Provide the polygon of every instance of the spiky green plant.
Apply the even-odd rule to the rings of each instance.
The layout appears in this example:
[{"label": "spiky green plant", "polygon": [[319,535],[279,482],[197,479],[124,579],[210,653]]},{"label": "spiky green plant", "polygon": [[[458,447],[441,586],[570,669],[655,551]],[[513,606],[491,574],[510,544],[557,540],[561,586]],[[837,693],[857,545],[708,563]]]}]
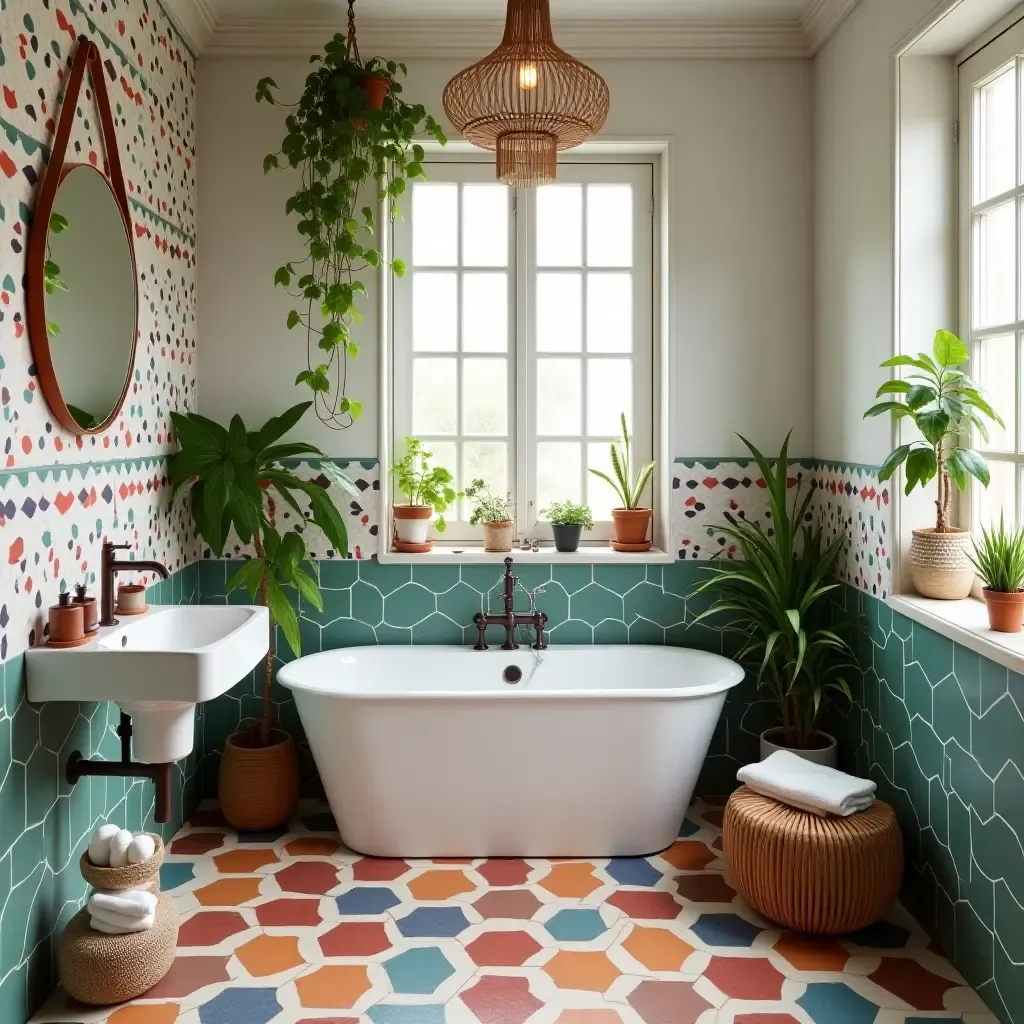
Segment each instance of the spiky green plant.
[{"label": "spiky green plant", "polygon": [[974,552],[968,555],[986,589],[998,593],[1017,593],[1024,589],[1024,529],[1007,530],[1001,514],[998,527],[983,528],[981,536],[973,539]]},{"label": "spiky green plant", "polygon": [[634,479],[632,475],[631,456],[631,444],[628,431],[625,413],[621,413],[622,449],[620,454],[619,442],[613,442],[610,447],[611,463],[615,479],[599,469],[590,468],[589,472],[609,484],[622,502],[621,508],[633,510],[638,508],[644,492],[655,470],[655,462],[643,465]]},{"label": "spiky green plant", "polygon": [[725,614],[732,618],[725,629],[743,637],[738,657],[755,675],[759,687],[767,689],[779,706],[786,745],[797,750],[811,748],[829,691],[835,690],[852,699],[847,677],[858,670],[848,643],[835,628],[825,626],[825,598],[840,585],[828,580],[846,543],[844,536],[826,544],[823,529],[806,523],[813,492],[798,479],[790,506],[788,502],[788,435],[774,467],[750,441],[740,435],[761,471],[770,503],[772,526],[768,531],[758,522],[732,520],[718,528],[737,545],[741,558],[724,565],[712,564],[705,569],[709,577],[694,588],[689,597],[715,593],[715,602],[694,621]]}]

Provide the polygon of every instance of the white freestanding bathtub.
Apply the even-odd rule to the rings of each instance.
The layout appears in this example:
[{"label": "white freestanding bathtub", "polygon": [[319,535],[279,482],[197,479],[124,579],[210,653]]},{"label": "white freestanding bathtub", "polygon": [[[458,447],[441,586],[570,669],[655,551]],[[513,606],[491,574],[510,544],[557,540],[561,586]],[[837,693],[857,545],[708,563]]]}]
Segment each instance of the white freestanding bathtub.
[{"label": "white freestanding bathtub", "polygon": [[646,855],[669,846],[676,838],[729,689],[743,680],[743,669],[723,657],[672,647],[555,647],[543,652],[420,646],[347,648],[305,657],[282,667],[277,678],[292,691],[331,807],[345,843],[360,853],[385,857],[586,856]]}]

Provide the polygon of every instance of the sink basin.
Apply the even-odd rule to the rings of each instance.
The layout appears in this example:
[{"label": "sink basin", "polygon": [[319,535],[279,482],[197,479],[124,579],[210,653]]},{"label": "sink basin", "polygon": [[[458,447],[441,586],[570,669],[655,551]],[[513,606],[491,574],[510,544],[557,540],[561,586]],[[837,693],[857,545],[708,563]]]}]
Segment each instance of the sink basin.
[{"label": "sink basin", "polygon": [[27,653],[27,695],[30,702],[65,701],[113,701],[132,717],[134,757],[141,762],[160,763],[178,760],[192,751],[195,705],[225,693],[261,662],[269,647],[269,616],[265,607],[241,605],[157,607],[137,618],[123,617],[118,625],[101,629],[89,644],[71,649],[34,648]]}]

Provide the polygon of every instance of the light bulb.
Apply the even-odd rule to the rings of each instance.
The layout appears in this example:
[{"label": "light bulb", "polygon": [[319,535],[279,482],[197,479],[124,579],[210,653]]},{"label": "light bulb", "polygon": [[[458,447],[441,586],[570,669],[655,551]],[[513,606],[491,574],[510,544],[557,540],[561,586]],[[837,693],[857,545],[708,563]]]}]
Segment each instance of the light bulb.
[{"label": "light bulb", "polygon": [[522,90],[527,91],[536,89],[538,84],[538,67],[533,61],[520,64],[519,69],[519,86]]}]

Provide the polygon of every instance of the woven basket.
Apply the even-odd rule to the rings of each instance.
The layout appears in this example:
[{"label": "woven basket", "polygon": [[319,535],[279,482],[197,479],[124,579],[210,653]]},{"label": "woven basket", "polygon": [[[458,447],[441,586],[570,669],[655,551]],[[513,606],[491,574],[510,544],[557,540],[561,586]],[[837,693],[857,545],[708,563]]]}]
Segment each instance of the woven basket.
[{"label": "woven basket", "polygon": [[154,927],[148,931],[115,936],[94,931],[90,926],[88,908],[83,908],[71,920],[60,938],[58,961],[60,978],[67,992],[83,1004],[105,1006],[132,1000],[146,993],[165,977],[173,964],[178,934],[178,919],[172,898],[167,894],[160,894]]},{"label": "woven basket", "polygon": [[938,533],[933,529],[914,529],[910,557],[913,581],[916,589],[921,596],[945,600],[960,600],[969,596],[975,580],[975,570],[967,555],[972,543],[969,531]]},{"label": "woven basket", "polygon": [[511,552],[515,525],[511,520],[504,522],[483,522],[484,548],[485,552]]},{"label": "woven basket", "polygon": [[93,865],[89,860],[87,852],[83,852],[80,859],[80,870],[83,878],[97,889],[116,890],[146,887],[159,891],[159,872],[165,853],[164,843],[158,834],[147,833],[155,842],[155,853],[144,862],[112,868]]},{"label": "woven basket", "polygon": [[291,735],[275,729],[271,735],[272,745],[267,747],[246,746],[244,740],[247,734],[235,732],[226,739],[221,759],[218,785],[222,813],[228,822],[237,829],[255,831],[269,829],[287,822],[297,809],[300,789],[300,773],[297,753]]},{"label": "woven basket", "polygon": [[729,878],[739,893],[763,916],[794,931],[816,934],[842,934],[855,931],[883,918],[898,895],[903,873],[902,839],[893,809],[879,800],[870,809],[847,818],[825,817],[799,811],[757,794],[743,786],[731,796],[724,815],[723,842]]}]

